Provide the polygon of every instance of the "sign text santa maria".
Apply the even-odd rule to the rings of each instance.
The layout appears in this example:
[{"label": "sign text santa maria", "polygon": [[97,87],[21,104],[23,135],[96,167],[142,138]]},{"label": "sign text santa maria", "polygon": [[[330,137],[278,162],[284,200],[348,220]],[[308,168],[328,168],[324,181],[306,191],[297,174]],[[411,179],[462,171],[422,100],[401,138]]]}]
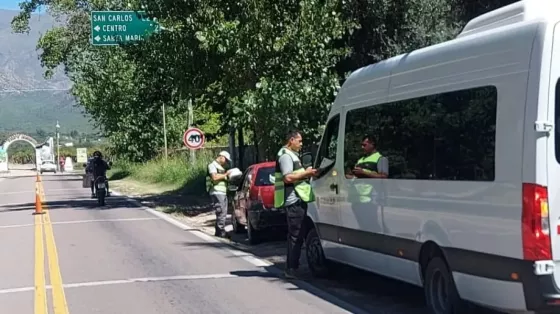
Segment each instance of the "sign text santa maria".
[{"label": "sign text santa maria", "polygon": [[149,18],[144,11],[91,11],[91,44],[98,46],[116,45],[141,41],[151,34],[158,30],[158,24]]}]

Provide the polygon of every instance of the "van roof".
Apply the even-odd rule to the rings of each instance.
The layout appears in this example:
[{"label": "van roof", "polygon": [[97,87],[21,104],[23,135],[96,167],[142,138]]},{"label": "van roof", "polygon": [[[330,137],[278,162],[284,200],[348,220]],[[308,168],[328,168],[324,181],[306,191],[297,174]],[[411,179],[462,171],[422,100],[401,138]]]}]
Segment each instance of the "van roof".
[{"label": "van roof", "polygon": [[447,54],[452,59],[457,57],[457,48],[490,33],[495,34],[504,30],[518,27],[523,24],[528,25],[532,22],[555,23],[560,21],[560,1],[540,0],[522,0],[479,16],[469,21],[458,36],[453,39],[406,53],[357,69],[346,79],[339,92],[339,96],[333,105],[333,109],[347,104],[349,101],[342,101],[338,99],[353,98],[360,98],[352,96],[355,90],[367,84],[369,100],[379,97],[385,97],[390,84],[390,79],[400,70],[404,70],[403,66],[420,69],[429,66],[429,60],[425,60],[420,56],[425,56],[437,54],[442,56]]}]

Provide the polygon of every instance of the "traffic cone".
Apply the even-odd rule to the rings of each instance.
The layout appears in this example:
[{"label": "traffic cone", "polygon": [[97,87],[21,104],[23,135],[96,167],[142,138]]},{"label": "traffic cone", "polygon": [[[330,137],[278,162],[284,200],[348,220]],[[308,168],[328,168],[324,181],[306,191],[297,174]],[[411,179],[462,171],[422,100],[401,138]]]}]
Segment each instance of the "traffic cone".
[{"label": "traffic cone", "polygon": [[44,214],[42,207],[42,204],[40,195],[36,193],[35,204],[35,213],[34,211],[33,215],[37,215]]},{"label": "traffic cone", "polygon": [[43,214],[42,201],[43,199],[41,195],[41,187],[40,183],[36,183],[35,203],[35,212],[32,214],[36,215],[39,214]]}]

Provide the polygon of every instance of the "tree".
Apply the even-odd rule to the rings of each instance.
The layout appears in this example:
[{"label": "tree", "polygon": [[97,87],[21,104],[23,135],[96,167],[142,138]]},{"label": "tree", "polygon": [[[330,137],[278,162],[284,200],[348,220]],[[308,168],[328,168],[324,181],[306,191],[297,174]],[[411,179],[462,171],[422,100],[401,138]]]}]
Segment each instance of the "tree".
[{"label": "tree", "polygon": [[47,136],[47,132],[44,130],[40,128],[38,129],[36,129],[36,134],[40,140],[45,139]]},{"label": "tree", "polygon": [[[188,124],[189,102],[194,110],[194,125],[203,128],[209,139],[221,142],[232,127],[250,130],[261,151],[260,156],[274,156],[281,143],[281,136],[288,127],[297,127],[303,132],[307,143],[318,143],[322,126],[339,86],[349,72],[391,56],[448,39],[455,35],[468,17],[512,1],[473,2],[462,0],[396,0],[388,1],[366,0],[289,0],[278,2],[270,0],[154,0],[108,1],[28,0],[21,5],[22,10],[11,23],[16,32],[28,32],[30,14],[40,6],[45,6],[63,23],[45,33],[37,43],[47,78],[61,65],[73,83],[72,94],[110,141],[116,154],[121,157],[143,162],[157,155],[163,143],[162,128],[162,104],[166,107],[170,146],[181,146],[181,136]],[[141,43],[114,47],[94,47],[89,42],[90,10],[138,10],[143,8],[164,27]]]}]

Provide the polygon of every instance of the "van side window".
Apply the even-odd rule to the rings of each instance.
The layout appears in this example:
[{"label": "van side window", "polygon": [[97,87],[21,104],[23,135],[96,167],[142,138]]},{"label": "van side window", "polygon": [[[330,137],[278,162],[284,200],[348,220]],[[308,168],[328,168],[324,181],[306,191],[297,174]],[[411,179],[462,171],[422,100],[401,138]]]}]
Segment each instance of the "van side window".
[{"label": "van side window", "polygon": [[347,112],[345,132],[344,161],[345,170],[352,169],[363,154],[361,144],[362,138],[369,133],[376,138],[378,151],[389,160],[389,179],[451,180],[458,181],[493,181],[495,177],[495,150],[497,99],[497,89],[493,86],[450,92],[355,109]]},{"label": "van side window", "polygon": [[336,115],[327,123],[325,131],[318,150],[317,155],[315,162],[314,168],[319,169],[319,173],[317,177],[321,177],[327,172],[334,167],[336,161],[337,147],[338,136],[340,119],[340,115]]},{"label": "van side window", "polygon": [[556,84],[556,93],[554,103],[554,121],[555,128],[554,126],[555,133],[554,142],[554,148],[556,157],[556,161],[560,163],[560,108],[560,78]]}]

